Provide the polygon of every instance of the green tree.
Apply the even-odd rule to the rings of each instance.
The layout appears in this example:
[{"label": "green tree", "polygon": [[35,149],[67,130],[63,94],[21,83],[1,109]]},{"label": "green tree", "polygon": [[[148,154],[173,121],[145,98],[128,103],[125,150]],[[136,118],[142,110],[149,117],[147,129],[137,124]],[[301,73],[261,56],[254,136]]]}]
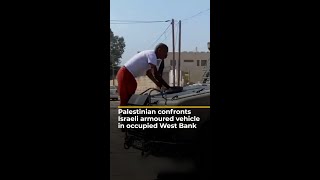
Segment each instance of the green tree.
[{"label": "green tree", "polygon": [[110,66],[119,66],[121,62],[122,55],[124,52],[125,46],[125,42],[123,37],[115,36],[110,27]]}]

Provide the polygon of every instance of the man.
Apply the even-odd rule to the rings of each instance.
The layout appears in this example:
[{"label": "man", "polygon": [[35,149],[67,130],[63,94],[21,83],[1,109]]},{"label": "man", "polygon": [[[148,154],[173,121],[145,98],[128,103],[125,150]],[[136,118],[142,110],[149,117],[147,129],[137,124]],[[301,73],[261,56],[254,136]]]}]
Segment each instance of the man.
[{"label": "man", "polygon": [[120,69],[117,74],[118,85],[118,89],[120,97],[120,106],[126,106],[130,98],[135,92],[137,88],[137,83],[135,79],[137,77],[146,75],[160,88],[163,86],[168,89],[171,87],[165,82],[160,74],[157,69],[157,60],[160,59],[163,61],[167,57],[168,51],[168,46],[162,43],[161,43],[156,46],[155,50],[148,50],[140,52],[134,56],[127,62]]}]

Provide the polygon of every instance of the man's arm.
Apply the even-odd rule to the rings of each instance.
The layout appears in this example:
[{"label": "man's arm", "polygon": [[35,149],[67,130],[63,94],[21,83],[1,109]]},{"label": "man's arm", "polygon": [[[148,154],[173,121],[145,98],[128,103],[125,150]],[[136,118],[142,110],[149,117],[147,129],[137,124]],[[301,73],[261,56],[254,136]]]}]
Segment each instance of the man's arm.
[{"label": "man's arm", "polygon": [[170,88],[170,87],[163,79],[157,70],[157,67],[153,64],[149,63],[151,67],[151,72],[153,76],[157,81],[168,89]]},{"label": "man's arm", "polygon": [[161,88],[162,84],[156,80],[154,76],[153,76],[150,68],[146,73],[147,76],[160,88]]},{"label": "man's arm", "polygon": [[158,71],[161,77],[162,77],[163,72],[164,68],[164,60],[161,60],[161,61]]}]

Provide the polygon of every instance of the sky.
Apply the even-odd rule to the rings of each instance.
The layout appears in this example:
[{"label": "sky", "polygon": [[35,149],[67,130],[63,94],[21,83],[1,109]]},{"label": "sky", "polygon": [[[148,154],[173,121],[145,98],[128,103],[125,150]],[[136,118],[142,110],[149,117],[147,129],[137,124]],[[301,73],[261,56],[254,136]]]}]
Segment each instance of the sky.
[{"label": "sky", "polygon": [[[210,0],[163,0],[159,1],[151,0],[110,0],[110,27],[114,34],[124,38],[126,46],[124,53],[121,60],[121,64],[123,64],[139,51],[154,49],[157,43],[163,42],[169,46],[169,51],[172,52],[172,33],[171,20],[174,19],[177,24],[180,19],[182,21],[181,30],[181,51],[195,51],[197,47],[197,51],[208,51],[207,44],[210,40]],[[170,20],[170,22],[145,23],[125,24],[113,24],[116,23],[124,23],[119,20],[142,21],[163,21]],[[175,52],[178,52],[179,38],[178,24],[175,25]]]}]

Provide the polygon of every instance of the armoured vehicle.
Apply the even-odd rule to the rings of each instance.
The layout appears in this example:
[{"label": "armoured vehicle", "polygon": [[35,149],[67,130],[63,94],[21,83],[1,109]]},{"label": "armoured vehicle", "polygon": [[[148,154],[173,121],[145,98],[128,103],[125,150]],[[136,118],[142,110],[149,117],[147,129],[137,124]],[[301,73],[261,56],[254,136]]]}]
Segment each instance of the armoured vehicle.
[{"label": "armoured vehicle", "polygon": [[[192,110],[192,116],[196,116],[200,118],[200,120],[197,124],[197,128],[179,129],[181,128],[171,128],[143,129],[125,129],[125,137],[124,148],[128,149],[130,147],[141,150],[143,156],[149,155],[171,157],[190,157],[194,159],[197,165],[203,169],[209,168],[212,161],[211,159],[212,145],[212,121],[210,118],[210,108],[196,108]],[[129,101],[129,105],[134,106],[210,106],[210,58],[204,71],[203,78],[201,83],[180,87],[174,87],[165,91],[157,90],[159,89],[150,88],[140,94],[133,95]],[[210,51],[210,41],[208,44],[208,48]]]}]

